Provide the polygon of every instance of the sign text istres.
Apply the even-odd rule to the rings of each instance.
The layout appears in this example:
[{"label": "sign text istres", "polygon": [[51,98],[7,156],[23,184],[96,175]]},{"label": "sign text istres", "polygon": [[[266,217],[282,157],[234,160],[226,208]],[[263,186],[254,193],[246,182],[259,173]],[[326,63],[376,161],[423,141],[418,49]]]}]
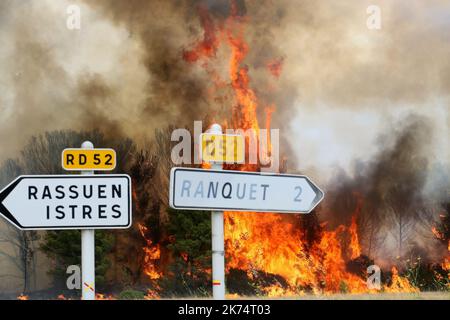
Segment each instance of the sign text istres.
[{"label": "sign text istres", "polygon": [[41,229],[98,228],[127,228],[131,222],[131,179],[126,175],[100,175],[94,176],[72,175],[63,175],[61,176],[20,176],[13,184],[14,188],[9,191],[2,202],[6,216],[16,220],[19,227],[24,229],[31,228]]}]

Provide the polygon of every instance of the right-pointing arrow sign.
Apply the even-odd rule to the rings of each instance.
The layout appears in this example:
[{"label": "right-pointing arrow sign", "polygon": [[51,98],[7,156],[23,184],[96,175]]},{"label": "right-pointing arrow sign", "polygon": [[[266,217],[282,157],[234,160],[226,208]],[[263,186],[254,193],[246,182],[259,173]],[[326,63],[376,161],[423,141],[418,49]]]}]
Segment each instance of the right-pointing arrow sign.
[{"label": "right-pointing arrow sign", "polygon": [[171,172],[170,187],[170,206],[176,209],[248,211],[265,212],[308,213],[312,211],[323,198],[324,194],[308,177],[297,175],[256,173],[252,172],[209,170],[182,168],[173,168]]}]

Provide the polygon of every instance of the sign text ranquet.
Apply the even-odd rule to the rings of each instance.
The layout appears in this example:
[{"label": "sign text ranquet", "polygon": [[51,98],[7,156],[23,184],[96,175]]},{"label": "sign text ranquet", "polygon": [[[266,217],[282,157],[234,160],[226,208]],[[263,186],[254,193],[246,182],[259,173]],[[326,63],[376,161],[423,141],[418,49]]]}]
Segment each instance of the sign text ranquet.
[{"label": "sign text ranquet", "polygon": [[196,210],[201,209],[247,211],[274,212],[308,213],[323,199],[324,194],[308,177],[298,175],[264,174],[252,172],[209,170],[181,168],[173,168],[171,172],[170,205],[177,209],[191,209]]}]

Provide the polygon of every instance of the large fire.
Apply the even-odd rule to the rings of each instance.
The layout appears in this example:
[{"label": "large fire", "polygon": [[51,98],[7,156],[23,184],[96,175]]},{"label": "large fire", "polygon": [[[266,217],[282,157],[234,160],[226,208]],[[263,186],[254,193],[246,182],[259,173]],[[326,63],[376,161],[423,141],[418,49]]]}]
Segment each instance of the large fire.
[{"label": "large fire", "polygon": [[[296,218],[280,214],[225,212],[226,268],[244,270],[251,279],[258,270],[268,274],[279,275],[287,281],[287,286],[276,283],[261,289],[269,296],[300,294],[304,292],[296,288],[306,288],[316,293],[326,293],[339,292],[344,286],[348,292],[367,292],[367,285],[362,278],[346,271],[346,259],[356,259],[361,253],[358,238],[356,221],[360,204],[352,219],[350,227],[342,225],[335,230],[326,231],[323,224],[318,240],[311,245],[306,244],[305,234],[300,227]],[[245,41],[244,35],[246,18],[237,15],[236,8],[232,5],[231,14],[222,27],[217,29],[211,24],[211,20],[205,10],[201,10],[204,39],[191,51],[185,53],[189,60],[210,59],[216,55],[209,50],[227,44],[231,52],[229,60],[229,82],[233,92],[232,127],[236,129],[253,129],[257,138],[260,130],[257,113],[259,105],[257,96],[250,86],[250,78],[248,69],[243,62],[249,50],[249,46]],[[268,71],[277,78],[281,75],[282,59],[275,58],[267,62]],[[265,106],[266,114],[266,128],[269,129],[271,113],[275,110],[275,105]],[[236,169],[246,171],[259,171],[259,166],[244,164]],[[349,244],[344,248],[342,243],[343,239],[350,239]],[[213,36],[214,30],[220,35]],[[220,43],[217,39],[224,39]]]},{"label": "large fire", "polygon": [[[308,239],[306,229],[301,222],[302,217],[295,215],[260,213],[225,212],[226,271],[237,269],[245,272],[250,280],[262,274],[282,277],[285,281],[273,281],[263,286],[260,290],[268,296],[284,296],[301,295],[306,293],[329,294],[340,292],[355,293],[372,293],[377,291],[368,289],[366,281],[366,264],[360,263],[359,270],[349,271],[348,263],[358,263],[362,257],[362,250],[358,233],[358,219],[364,200],[361,196],[355,194],[357,204],[350,221],[335,228],[330,228],[326,222],[319,224],[314,233],[314,239]],[[272,104],[261,106],[256,91],[251,88],[249,70],[244,61],[250,49],[245,40],[245,27],[248,21],[247,17],[239,16],[233,1],[230,16],[220,23],[216,24],[206,8],[200,8],[199,12],[201,24],[204,30],[203,39],[184,52],[182,57],[189,63],[199,63],[211,77],[211,91],[214,99],[214,92],[219,91],[225,86],[231,87],[231,96],[226,100],[231,102],[231,121],[221,121],[224,128],[242,129],[253,129],[256,136],[247,138],[257,138],[260,128],[258,117],[265,112],[265,125],[269,130],[272,114],[277,108]],[[399,275],[397,268],[393,267],[391,281],[381,289],[386,292],[415,292],[419,290],[405,278]],[[154,260],[159,258],[159,247],[150,243],[146,248],[146,264],[145,271],[152,280],[158,278],[162,275],[154,266]],[[223,68],[215,67],[218,52],[221,47],[226,47],[229,54],[228,67],[228,79],[222,79],[219,74]],[[267,75],[277,80],[281,76],[283,62],[282,58],[275,57],[266,62]],[[245,164],[237,166],[226,165],[225,169],[248,171],[260,171],[260,166]],[[448,270],[449,264],[447,259],[442,266]],[[264,151],[271,152],[270,143]],[[204,168],[210,167],[205,163]]]}]

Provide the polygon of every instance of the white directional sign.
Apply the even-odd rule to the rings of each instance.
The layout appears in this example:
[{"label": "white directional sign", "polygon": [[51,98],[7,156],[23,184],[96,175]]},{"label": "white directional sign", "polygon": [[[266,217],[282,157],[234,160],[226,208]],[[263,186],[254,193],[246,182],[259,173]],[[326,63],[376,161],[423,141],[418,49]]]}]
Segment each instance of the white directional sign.
[{"label": "white directional sign", "polygon": [[131,178],[127,175],[99,175],[95,176],[83,175],[54,175],[42,176],[37,175],[33,176],[20,176],[11,183],[0,192],[0,214],[17,227],[24,230],[55,229],[103,229],[128,228],[131,224]]},{"label": "white directional sign", "polygon": [[193,169],[185,168],[173,168],[171,172],[170,185],[170,206],[175,209],[210,210],[248,211],[267,212],[306,213],[310,213],[324,197],[324,193],[306,176],[282,174],[272,174],[248,172]]}]

